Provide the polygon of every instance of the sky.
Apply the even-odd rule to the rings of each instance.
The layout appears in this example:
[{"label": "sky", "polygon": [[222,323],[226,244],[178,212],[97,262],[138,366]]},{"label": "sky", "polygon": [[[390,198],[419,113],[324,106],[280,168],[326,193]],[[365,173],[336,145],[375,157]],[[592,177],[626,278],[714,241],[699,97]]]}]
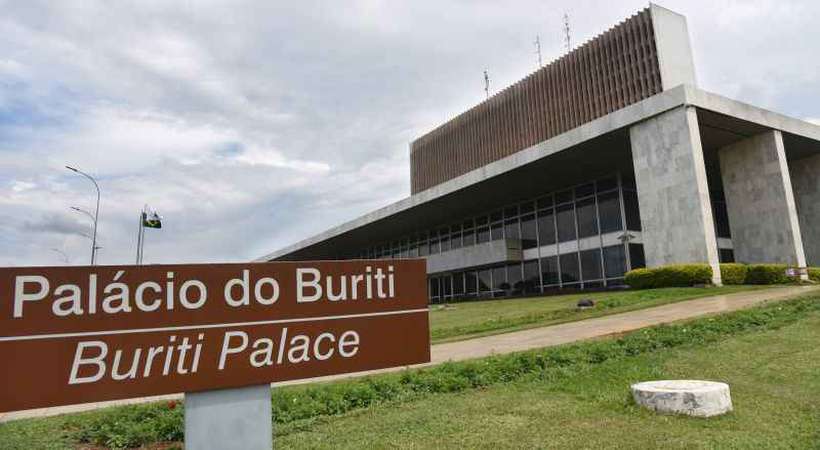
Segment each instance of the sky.
[{"label": "sky", "polygon": [[[92,182],[64,168],[70,164],[96,177],[102,192],[98,227],[98,264],[134,263],[140,210],[147,204],[163,217],[162,230],[146,230],[144,263],[238,262],[251,260],[410,195],[408,142],[484,99],[483,70],[489,70],[492,93],[537,69],[534,41],[539,36],[544,63],[563,55],[562,15],[569,14],[572,45],[579,45],[648,5],[641,1],[440,1],[436,0],[254,1],[0,1],[0,199],[0,266],[88,264],[90,256],[91,219],[69,208],[73,206],[93,213],[96,196]],[[699,85],[703,89],[820,124],[820,1],[659,1],[688,18]]]}]

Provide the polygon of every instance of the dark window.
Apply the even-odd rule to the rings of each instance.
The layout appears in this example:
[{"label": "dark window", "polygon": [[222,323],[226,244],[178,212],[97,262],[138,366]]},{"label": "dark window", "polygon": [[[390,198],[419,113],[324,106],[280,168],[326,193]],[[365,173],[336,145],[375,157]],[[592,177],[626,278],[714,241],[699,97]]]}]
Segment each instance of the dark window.
[{"label": "dark window", "polygon": [[512,294],[517,295],[523,293],[524,289],[522,271],[522,263],[513,263],[507,266],[508,290],[512,290]]},{"label": "dark window", "polygon": [[555,194],[555,203],[558,204],[570,202],[573,200],[573,192],[570,188],[570,190],[562,191]]},{"label": "dark window", "polygon": [[538,243],[537,238],[537,232],[535,220],[535,216],[531,214],[521,218],[521,230],[522,248],[527,249],[537,247]]},{"label": "dark window", "polygon": [[446,275],[441,278],[441,295],[444,297],[448,297],[452,296],[452,286],[451,282],[452,282],[450,275]]},{"label": "dark window", "polygon": [[453,231],[450,238],[450,245],[451,249],[459,249],[462,245],[462,238],[461,231],[460,227],[453,227]]},{"label": "dark window", "polygon": [[520,206],[520,214],[525,214],[530,213],[534,211],[534,204],[531,200],[530,202],[522,203]]},{"label": "dark window", "polygon": [[475,234],[473,228],[468,228],[470,229],[464,229],[463,234],[463,246],[466,247],[471,246],[475,244]]},{"label": "dark window", "polygon": [[505,235],[506,239],[519,239],[520,235],[518,219],[510,219],[505,222]]},{"label": "dark window", "polygon": [[547,211],[542,211],[538,213],[538,227],[539,245],[542,246],[556,243],[555,242],[555,227],[553,211],[551,209]]},{"label": "dark window", "polygon": [[491,225],[491,240],[494,240],[492,241],[503,239],[503,223],[499,222]]},{"label": "dark window", "polygon": [[465,289],[467,294],[476,294],[478,291],[478,283],[477,274],[475,271],[465,272]]},{"label": "dark window", "polygon": [[595,188],[593,183],[589,183],[575,188],[575,194],[576,198],[580,198],[585,197],[591,195],[595,192]]},{"label": "dark window", "polygon": [[475,219],[476,226],[484,225],[488,223],[488,217],[486,216],[482,216]]},{"label": "dark window", "polygon": [[440,292],[439,287],[439,279],[437,278],[430,278],[429,282],[430,286],[430,297],[431,299],[439,297]]},{"label": "dark window", "polygon": [[620,202],[618,191],[598,195],[598,207],[600,223],[601,233],[606,233],[618,231],[621,231],[623,227],[621,216]]},{"label": "dark window", "polygon": [[630,173],[622,176],[622,183],[623,189],[627,189],[636,190],[636,185],[635,181],[634,174]]},{"label": "dark window", "polygon": [[597,192],[602,192],[610,190],[617,188],[617,180],[614,176],[610,178],[603,179],[597,181]]},{"label": "dark window", "polygon": [[534,293],[539,291],[540,281],[540,276],[538,260],[532,260],[528,261],[525,261],[523,265],[523,275],[524,279],[523,286],[524,293]]},{"label": "dark window", "polygon": [[503,212],[504,211],[500,210],[491,214],[490,219],[491,222],[495,222],[500,221],[503,219]]},{"label": "dark window", "polygon": [[544,285],[549,285],[558,284],[560,281],[560,276],[558,266],[558,256],[552,256],[541,258],[541,269],[542,281]]},{"label": "dark window", "polygon": [[558,241],[562,242],[574,240],[577,238],[575,226],[575,219],[572,205],[565,205],[557,208],[556,218],[558,234]]},{"label": "dark window", "polygon": [[504,209],[504,214],[505,218],[509,218],[516,217],[518,214],[518,207],[516,206],[512,206],[514,207],[509,207]]},{"label": "dark window", "polygon": [[537,200],[537,207],[540,209],[550,207],[553,205],[553,199],[552,195],[548,195]]},{"label": "dark window", "polygon": [[721,201],[712,201],[713,211],[717,237],[731,238],[731,234],[727,209],[726,207],[726,203]]},{"label": "dark window", "polygon": [[499,267],[495,267],[492,269],[493,285],[493,289],[497,291],[505,291],[509,290],[510,286],[507,281],[506,269],[503,265]]},{"label": "dark window", "polygon": [[624,206],[626,219],[627,229],[632,230],[640,231],[641,229],[640,215],[638,203],[637,193],[633,191],[623,191],[624,201]]},{"label": "dark window", "polygon": [[629,244],[629,252],[631,265],[631,269],[640,268],[646,267],[644,251],[642,244]]},{"label": "dark window", "polygon": [[433,237],[432,235],[429,245],[429,254],[435,254],[440,253],[440,248],[438,236],[434,235]]},{"label": "dark window", "polygon": [[441,252],[445,252],[450,250],[450,237],[449,230],[443,230],[440,234],[440,238]]},{"label": "dark window", "polygon": [[581,267],[583,280],[598,280],[602,278],[601,255],[600,249],[593,249],[591,250],[587,250],[580,252]]},{"label": "dark window", "polygon": [[577,252],[560,255],[560,267],[562,284],[572,283],[580,281],[580,272]]},{"label": "dark window", "polygon": [[463,295],[465,291],[464,280],[464,275],[463,271],[458,273],[454,273],[452,282],[453,284],[453,295],[456,297]]},{"label": "dark window", "polygon": [[491,272],[489,269],[485,269],[478,272],[478,279],[479,289],[481,293],[488,292],[491,290],[492,283]]},{"label": "dark window", "polygon": [[419,256],[425,256],[429,254],[429,247],[426,241],[427,240],[424,240],[420,242],[418,250],[419,252]]},{"label": "dark window", "polygon": [[578,222],[579,238],[593,236],[598,234],[598,227],[595,206],[595,202],[593,198],[589,198],[581,201],[578,201],[576,207],[576,211]]},{"label": "dark window", "polygon": [[719,261],[722,263],[731,263],[735,262],[734,255],[734,253],[732,249],[719,249]]},{"label": "dark window", "polygon": [[476,235],[476,243],[478,244],[482,243],[489,242],[490,238],[490,232],[489,227],[485,226],[484,227],[478,228]]},{"label": "dark window", "polygon": [[626,262],[624,246],[620,245],[608,247],[603,248],[603,254],[605,270],[605,276],[608,278],[613,278],[622,277],[626,271]]}]

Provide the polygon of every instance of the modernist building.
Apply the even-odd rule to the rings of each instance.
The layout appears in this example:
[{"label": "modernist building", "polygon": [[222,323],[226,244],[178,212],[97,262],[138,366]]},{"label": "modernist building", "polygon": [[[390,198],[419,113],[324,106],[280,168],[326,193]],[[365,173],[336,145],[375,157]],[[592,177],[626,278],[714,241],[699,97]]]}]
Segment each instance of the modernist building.
[{"label": "modernist building", "polygon": [[598,288],[622,285],[624,273],[631,268],[703,261],[714,267],[714,283],[720,283],[719,261],[776,262],[799,266],[820,263],[820,127],[698,89],[685,17],[652,4],[644,10],[410,144],[412,196],[269,255],[260,260],[282,260],[426,257],[432,302],[457,297],[518,295],[570,288]]}]

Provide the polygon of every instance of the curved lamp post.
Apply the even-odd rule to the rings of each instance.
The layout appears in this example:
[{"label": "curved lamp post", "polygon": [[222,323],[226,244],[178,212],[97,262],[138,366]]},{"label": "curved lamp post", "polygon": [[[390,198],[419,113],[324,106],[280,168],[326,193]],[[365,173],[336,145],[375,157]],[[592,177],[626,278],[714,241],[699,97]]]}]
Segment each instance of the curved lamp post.
[{"label": "curved lamp post", "polygon": [[[86,173],[79,170],[75,168],[69,166],[65,166],[67,169],[72,171],[89,179],[93,183],[95,187],[97,192],[97,196],[95,213],[93,219],[94,224],[92,238],[91,265],[95,265],[96,259],[96,252],[97,248],[96,243],[96,239],[97,225],[99,213],[100,195],[100,190],[98,185],[95,179]],[[79,210],[79,208],[71,208],[75,209]]]}]

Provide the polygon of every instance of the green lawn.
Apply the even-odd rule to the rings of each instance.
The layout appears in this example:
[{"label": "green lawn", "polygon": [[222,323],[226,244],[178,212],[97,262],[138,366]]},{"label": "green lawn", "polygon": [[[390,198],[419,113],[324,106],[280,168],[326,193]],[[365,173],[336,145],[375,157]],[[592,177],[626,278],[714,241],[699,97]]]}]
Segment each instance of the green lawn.
[{"label": "green lawn", "polygon": [[[820,312],[814,311],[805,318],[778,330],[736,336],[712,345],[664,350],[629,358],[618,358],[601,363],[545,372],[508,383],[452,394],[430,395],[420,400],[394,405],[381,405],[318,421],[302,427],[280,427],[276,442],[278,448],[586,448],[793,448],[820,448],[820,340]],[[730,383],[735,411],[727,416],[709,419],[657,415],[634,406],[629,396],[628,386],[636,381],[668,378],[689,378],[719,380]]]},{"label": "green lawn", "polygon": [[[495,300],[454,303],[443,306],[435,305],[431,307],[430,317],[431,337],[433,343],[438,343],[465,339],[585,319],[640,309],[707,296],[764,288],[770,286],[725,286],[723,287],[691,288],[671,288],[631,291],[618,291],[500,300]],[[576,304],[580,298],[592,298],[596,303],[596,307],[578,311]]]},{"label": "green lawn", "polygon": [[[610,338],[364,378],[274,389],[272,395],[277,448],[532,448],[543,447],[566,448],[813,448],[820,442],[820,296],[811,296],[671,325],[651,327],[614,338]],[[0,424],[0,449],[139,447],[155,449],[181,445],[183,406],[157,403],[105,409],[86,413]],[[736,411],[727,417],[710,419],[658,416],[633,406],[628,394],[629,383],[661,378],[701,378],[727,381],[732,387]]]}]

